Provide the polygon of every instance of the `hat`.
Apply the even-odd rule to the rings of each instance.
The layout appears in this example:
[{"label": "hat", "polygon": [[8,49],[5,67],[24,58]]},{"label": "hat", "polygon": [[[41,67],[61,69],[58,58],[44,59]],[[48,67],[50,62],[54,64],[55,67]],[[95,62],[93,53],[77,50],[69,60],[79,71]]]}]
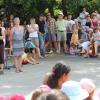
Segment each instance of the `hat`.
[{"label": "hat", "polygon": [[62,12],[58,13],[58,15],[60,15],[64,16]]},{"label": "hat", "polygon": [[89,94],[94,92],[95,88],[95,86],[92,80],[87,78],[83,78],[82,80],[81,78],[80,84],[82,88],[86,90]]},{"label": "hat", "polygon": [[51,13],[48,13],[47,16],[51,16]]},{"label": "hat", "polygon": [[65,82],[62,86],[61,91],[64,92],[68,97],[69,95],[70,100],[81,100],[86,99],[89,95],[87,91],[81,88],[80,83],[75,81],[69,81]]}]

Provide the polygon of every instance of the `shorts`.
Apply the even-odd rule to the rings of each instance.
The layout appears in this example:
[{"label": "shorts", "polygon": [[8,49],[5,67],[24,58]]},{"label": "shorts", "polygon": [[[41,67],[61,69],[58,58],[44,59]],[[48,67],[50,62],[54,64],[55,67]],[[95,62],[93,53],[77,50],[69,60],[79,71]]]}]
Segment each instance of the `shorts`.
[{"label": "shorts", "polygon": [[45,40],[48,41],[57,41],[57,34],[53,33],[46,33],[46,37]]},{"label": "shorts", "polygon": [[65,43],[67,39],[66,35],[66,31],[58,31],[57,34],[57,41],[65,41]]},{"label": "shorts", "polygon": [[96,40],[95,43],[100,43],[100,40]]},{"label": "shorts", "polygon": [[39,41],[38,37],[32,37],[31,40],[33,44],[37,47],[39,47]]}]

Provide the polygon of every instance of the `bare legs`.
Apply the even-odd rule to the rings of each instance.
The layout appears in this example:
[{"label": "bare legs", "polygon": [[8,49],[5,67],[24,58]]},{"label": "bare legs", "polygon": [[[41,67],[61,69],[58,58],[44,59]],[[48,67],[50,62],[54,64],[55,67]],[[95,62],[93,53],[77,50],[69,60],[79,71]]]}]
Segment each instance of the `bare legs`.
[{"label": "bare legs", "polygon": [[50,45],[50,49],[52,49],[54,45],[54,48],[56,51],[57,49],[57,42],[55,41],[51,42],[53,41],[48,41],[45,45],[46,50]]},{"label": "bare legs", "polygon": [[98,54],[98,48],[100,45],[100,43],[95,42],[94,44],[95,52],[96,57]]},{"label": "bare legs", "polygon": [[21,70],[22,68],[22,57],[20,56],[16,57],[14,57],[14,61],[16,69],[17,74],[18,73],[23,71]]},{"label": "bare legs", "polygon": [[0,64],[0,74],[4,74],[4,64]]},{"label": "bare legs", "polygon": [[[57,44],[57,53],[60,53],[61,49],[61,42],[58,41]],[[66,53],[67,52],[66,48],[67,50],[66,42],[63,42],[64,52]]]}]

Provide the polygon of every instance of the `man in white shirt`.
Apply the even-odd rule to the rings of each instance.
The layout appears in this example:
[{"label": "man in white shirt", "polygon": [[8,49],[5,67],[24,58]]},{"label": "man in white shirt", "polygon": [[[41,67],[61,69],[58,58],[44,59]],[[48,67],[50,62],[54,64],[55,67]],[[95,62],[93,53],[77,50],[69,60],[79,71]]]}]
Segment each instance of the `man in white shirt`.
[{"label": "man in white shirt", "polygon": [[72,19],[72,15],[70,13],[67,17],[67,43],[70,48],[70,43],[72,35],[72,27],[75,23]]}]

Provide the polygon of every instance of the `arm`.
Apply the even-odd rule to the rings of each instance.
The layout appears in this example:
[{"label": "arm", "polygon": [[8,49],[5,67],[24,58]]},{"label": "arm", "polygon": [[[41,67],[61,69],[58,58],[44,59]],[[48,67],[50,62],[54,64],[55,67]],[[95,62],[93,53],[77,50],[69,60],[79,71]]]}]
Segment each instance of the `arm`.
[{"label": "arm", "polygon": [[3,31],[1,32],[2,36],[0,36],[0,40],[4,40],[5,38],[5,33]]},{"label": "arm", "polygon": [[14,29],[13,27],[10,32],[10,49],[12,50],[13,41],[13,37]]}]

